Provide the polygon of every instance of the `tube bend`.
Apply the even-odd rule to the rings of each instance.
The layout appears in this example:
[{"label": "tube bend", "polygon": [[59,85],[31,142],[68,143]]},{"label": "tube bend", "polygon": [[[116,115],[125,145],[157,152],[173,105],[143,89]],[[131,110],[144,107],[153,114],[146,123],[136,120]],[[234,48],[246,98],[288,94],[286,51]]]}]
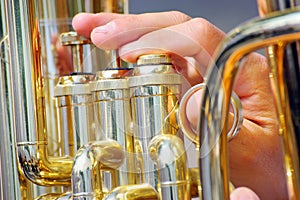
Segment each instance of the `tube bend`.
[{"label": "tube bend", "polygon": [[[300,14],[299,10],[296,10],[278,14],[268,18],[259,18],[238,27],[228,34],[228,38],[220,47],[214,63],[209,69],[205,83],[206,87],[204,91],[198,127],[199,137],[199,144],[201,144],[200,155],[200,177],[202,185],[202,195],[203,199],[207,199],[220,200],[229,199],[229,182],[227,146],[227,114],[234,81],[238,70],[240,66],[238,62],[248,54],[266,46],[277,45],[279,42],[283,44],[292,41],[299,40],[300,36]],[[298,178],[299,169],[297,168],[292,171]],[[293,151],[293,155],[297,155],[297,151]]]},{"label": "tube bend", "polygon": [[151,158],[157,167],[158,173],[158,186],[160,193],[160,198],[162,199],[185,200],[189,200],[191,197],[190,191],[189,172],[187,164],[187,159],[186,152],[183,141],[179,137],[175,135],[169,134],[161,134],[152,138],[149,144],[149,153]]},{"label": "tube bend", "polygon": [[[187,91],[181,99],[179,107],[177,111],[177,120],[181,129],[187,138],[191,141],[198,146],[200,146],[199,143],[199,136],[196,131],[192,128],[186,114],[186,107],[188,102],[192,95],[202,89],[205,89],[205,83],[201,83],[194,86]],[[231,129],[227,132],[227,137],[229,141],[238,135],[240,129],[243,123],[243,111],[241,102],[238,96],[233,91],[231,98],[231,103],[233,111],[234,117],[233,123]]]},{"label": "tube bend", "polygon": [[112,171],[117,169],[123,162],[124,158],[124,154],[122,146],[117,142],[108,138],[107,140],[97,141],[84,146],[80,148],[75,157],[72,173],[72,184],[73,198],[74,200],[85,199],[95,199],[95,197],[101,199],[104,195],[102,185],[97,181],[101,180],[101,169],[110,170]]},{"label": "tube bend", "polygon": [[159,200],[158,194],[157,193],[155,189],[149,184],[137,184],[133,185],[130,185],[120,186],[114,189],[107,194],[103,199],[104,200]]}]

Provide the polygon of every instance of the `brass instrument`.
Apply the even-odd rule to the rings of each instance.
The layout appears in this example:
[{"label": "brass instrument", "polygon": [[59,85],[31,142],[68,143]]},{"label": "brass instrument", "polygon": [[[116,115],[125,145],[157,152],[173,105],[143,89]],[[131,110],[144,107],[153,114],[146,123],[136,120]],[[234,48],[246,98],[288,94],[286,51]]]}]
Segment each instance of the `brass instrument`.
[{"label": "brass instrument", "polygon": [[247,54],[265,47],[270,65],[270,74],[274,98],[276,102],[279,127],[278,133],[282,136],[287,184],[288,191],[290,199],[300,199],[299,192],[299,152],[298,148],[299,142],[298,138],[300,133],[299,118],[300,114],[299,109],[300,73],[299,62],[298,41],[300,38],[300,13],[294,1],[266,0],[261,2],[267,12],[263,18],[256,19],[238,27],[228,34],[228,39],[221,45],[218,53],[215,59],[215,67],[211,67],[206,80],[206,88],[203,96],[202,107],[198,130],[200,134],[199,143],[211,150],[206,152],[201,152],[200,161],[200,175],[202,186],[202,193],[203,199],[229,199],[227,157],[227,145],[226,130],[228,107],[234,81],[239,67],[239,63]]},{"label": "brass instrument", "polygon": [[[65,129],[58,125],[57,120],[64,116],[57,114],[57,106],[61,108],[63,114],[69,114],[73,116],[80,116],[86,107],[80,105],[81,98],[80,94],[72,99],[72,94],[61,91],[54,91],[57,83],[68,82],[66,77],[74,71],[70,48],[60,45],[60,34],[72,30],[71,21],[73,16],[79,12],[108,12],[123,13],[127,12],[127,1],[95,1],[91,0],[83,1],[37,1],[33,0],[11,1],[2,0],[1,5],[1,112],[1,125],[5,126],[0,133],[4,138],[1,142],[1,180],[0,195],[2,199],[53,199],[57,198],[66,192],[70,191],[73,160],[78,149],[93,138],[82,137],[78,139],[77,130],[79,123],[75,124],[74,131]],[[110,66],[112,57],[116,56],[114,52],[100,52],[89,45],[84,45],[82,53],[85,57],[89,54],[90,60],[84,59],[85,72],[92,73],[102,67],[93,63],[97,63],[95,59],[100,58],[104,66]],[[69,124],[59,124],[69,128],[76,122],[69,118]],[[85,127],[80,122],[82,133],[84,128],[93,126],[93,123]],[[71,108],[69,100],[75,100],[72,105],[78,104]],[[65,88],[72,90],[74,86],[69,84]],[[69,113],[78,111],[78,115]],[[81,90],[75,87],[75,91]],[[83,115],[81,119],[85,119]]]},{"label": "brass instrument", "polygon": [[[135,67],[119,62],[115,51],[101,51],[93,47],[89,40],[72,31],[70,20],[77,12],[109,12],[124,13],[128,12],[127,2],[120,0],[88,0],[72,2],[63,0],[44,1],[32,0],[0,0],[1,30],[1,62],[0,81],[1,131],[0,150],[0,199],[62,200],[67,199],[126,199],[130,200],[149,199],[190,199],[198,196],[204,199],[228,199],[229,193],[226,147],[227,140],[235,136],[242,124],[242,109],[238,97],[231,92],[233,79],[223,78],[227,81],[221,89],[223,74],[235,75],[237,66],[235,62],[242,58],[242,54],[263,46],[278,46],[278,40],[284,43],[299,38],[299,14],[298,10],[285,13],[269,18],[257,20],[232,32],[231,39],[223,48],[216,61],[218,68],[212,67],[206,83],[200,86],[205,92],[202,111],[198,129],[199,135],[190,127],[185,114],[186,103],[195,88],[182,97],[181,87],[182,78],[174,69],[171,58],[166,54],[141,55]],[[287,132],[299,132],[299,127],[291,116],[299,116],[297,102],[290,101],[291,109],[283,104],[281,93],[276,92],[282,116],[287,116],[282,122],[282,134],[286,143],[294,141],[287,136]],[[205,140],[207,149],[207,156],[201,156],[200,168],[189,168],[184,141],[187,137],[195,143],[198,150]],[[298,160],[287,147],[287,170],[293,183],[291,193],[298,197]],[[223,129],[226,124],[230,96],[234,112],[235,119],[231,130]],[[284,83],[278,84],[274,81],[278,91],[283,91]],[[258,38],[250,37],[253,43],[243,40],[252,34]],[[213,107],[221,102],[221,107]]]}]

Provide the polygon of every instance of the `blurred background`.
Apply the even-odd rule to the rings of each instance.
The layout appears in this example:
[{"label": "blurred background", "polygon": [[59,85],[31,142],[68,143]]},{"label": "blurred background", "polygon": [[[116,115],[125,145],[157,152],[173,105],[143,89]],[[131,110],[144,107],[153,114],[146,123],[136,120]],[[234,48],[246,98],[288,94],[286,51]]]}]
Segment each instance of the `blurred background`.
[{"label": "blurred background", "polygon": [[255,17],[258,16],[256,0],[129,0],[129,12],[134,13],[155,12],[162,11],[177,10],[185,13],[192,17],[202,17],[208,20],[217,26],[224,31],[227,32],[238,25]]}]

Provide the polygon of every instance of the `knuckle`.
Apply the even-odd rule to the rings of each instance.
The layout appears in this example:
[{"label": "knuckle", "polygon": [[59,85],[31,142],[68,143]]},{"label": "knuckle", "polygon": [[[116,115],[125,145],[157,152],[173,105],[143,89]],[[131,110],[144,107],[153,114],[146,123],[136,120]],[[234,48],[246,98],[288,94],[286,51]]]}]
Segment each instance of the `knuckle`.
[{"label": "knuckle", "polygon": [[192,35],[196,36],[197,37],[203,37],[207,31],[208,27],[209,27],[209,23],[206,19],[202,18],[194,18],[187,22],[186,24],[186,31]]},{"label": "knuckle", "polygon": [[197,31],[201,31],[209,29],[211,27],[211,23],[205,19],[203,18],[198,17],[198,18],[191,19],[189,22],[189,25],[192,30]]},{"label": "knuckle", "polygon": [[210,44],[214,45],[220,42],[220,41],[223,37],[223,35],[221,31],[211,23],[207,20],[203,18],[198,17],[198,18],[191,19],[187,24],[186,31],[190,32],[190,34],[194,36],[194,38],[198,41],[203,41],[203,38],[210,39],[212,40]]},{"label": "knuckle", "polygon": [[187,21],[191,19],[191,17],[179,11],[170,11],[169,14],[169,18],[170,16],[171,20],[175,22],[175,24],[179,24],[183,22]]}]

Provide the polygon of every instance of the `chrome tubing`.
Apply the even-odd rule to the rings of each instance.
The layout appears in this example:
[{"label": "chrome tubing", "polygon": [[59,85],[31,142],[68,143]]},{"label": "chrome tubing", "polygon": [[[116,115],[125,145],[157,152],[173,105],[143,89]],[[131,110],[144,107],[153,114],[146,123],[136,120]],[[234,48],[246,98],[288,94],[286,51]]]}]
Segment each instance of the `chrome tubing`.
[{"label": "chrome tubing", "polygon": [[102,140],[111,139],[116,141],[122,146],[124,154],[124,161],[117,171],[117,178],[114,180],[111,179],[111,174],[103,175],[103,184],[108,191],[113,189],[112,185],[115,187],[124,185],[135,184],[135,180],[133,174],[135,170],[133,167],[133,140],[131,126],[130,98],[127,77],[131,75],[132,68],[111,68],[102,71],[98,71],[96,75],[96,79],[90,83],[91,92],[93,96],[94,114],[96,135],[99,136],[98,140]]},{"label": "chrome tubing", "polygon": [[[200,143],[202,150],[200,153],[200,175],[202,186],[202,199],[209,199],[218,200],[229,199],[229,180],[227,164],[227,138],[226,134],[227,126],[227,115],[233,83],[239,67],[238,62],[247,54],[258,49],[269,46],[275,46],[281,44],[285,45],[293,41],[300,39],[300,13],[298,9],[292,11],[282,12],[272,16],[254,20],[239,27],[230,32],[227,39],[221,46],[215,60],[215,66],[211,66],[207,76],[206,83],[207,87],[203,95],[202,107],[198,129],[200,136]],[[284,105],[282,99],[287,98],[288,93],[285,87],[287,86],[284,82],[277,86],[277,91],[284,91],[282,94],[274,93],[276,98],[280,100],[280,106],[278,109],[282,111],[279,115],[284,117],[280,123],[283,138],[288,137],[291,141],[298,133],[293,124],[291,119],[299,120],[299,116],[291,116],[293,103]],[[286,164],[286,169],[292,183],[290,195],[299,200],[299,174],[298,151],[296,145],[285,148]],[[279,59],[279,63],[284,62]]]},{"label": "chrome tubing", "polygon": [[158,174],[158,179],[157,188],[159,188],[160,199],[185,200],[191,199],[190,184],[190,177],[188,167],[186,151],[184,145],[183,140],[176,135],[168,134],[161,134],[156,136],[150,141],[149,146],[149,153],[152,160],[156,163]]},{"label": "chrome tubing", "polygon": [[[38,193],[37,190],[44,191],[44,189],[38,185],[45,187],[45,191],[49,188],[63,185],[68,186],[70,185],[73,160],[68,153],[61,153],[57,149],[61,148],[54,142],[59,140],[56,131],[56,118],[53,109],[54,105],[52,101],[54,84],[58,75],[55,62],[57,52],[52,43],[54,38],[52,36],[71,29],[70,20],[76,13],[85,11],[89,13],[98,9],[97,13],[104,10],[111,11],[123,12],[128,9],[124,7],[127,1],[88,1],[90,0],[73,2],[68,6],[67,1],[37,1],[33,0],[17,1],[1,0],[1,19],[6,21],[0,24],[7,33],[9,50],[8,61],[10,67],[6,67],[7,63],[1,61],[1,108],[3,108],[3,118],[4,136],[5,140],[1,140],[1,174],[6,174],[1,177],[1,196],[11,198],[17,196],[13,199],[32,199]],[[7,54],[1,46],[1,55]],[[2,161],[5,159],[11,166],[5,167],[8,163]],[[43,197],[47,197],[56,196],[50,194]],[[11,177],[6,179],[6,175]],[[7,191],[5,187],[10,187]]]},{"label": "chrome tubing", "polygon": [[[103,192],[102,183],[102,179],[101,170],[109,170],[112,174],[112,179],[117,179],[115,172],[119,166],[123,163],[124,157],[123,150],[120,144],[113,140],[107,140],[98,141],[84,146],[77,152],[74,162],[72,173],[72,199],[76,200],[87,199],[85,200],[101,199],[106,195]],[[113,187],[117,187],[114,184]]]},{"label": "chrome tubing", "polygon": [[16,160],[16,154],[14,145],[15,141],[15,137],[10,135],[11,129],[10,125],[11,121],[12,110],[9,97],[12,91],[8,83],[10,82],[9,77],[9,71],[11,67],[9,60],[8,33],[6,19],[7,21],[6,10],[5,12],[6,7],[5,0],[0,0],[0,18],[1,20],[0,47],[0,107],[1,112],[0,117],[0,123],[1,127],[0,134],[2,137],[0,141],[0,199],[21,199],[21,192],[19,191],[20,185],[18,178],[18,170]]},{"label": "chrome tubing", "polygon": [[137,178],[137,184],[147,183],[151,185],[157,190],[157,174],[158,172],[154,162],[151,159],[148,152],[150,142],[154,136],[162,134],[170,134],[177,135],[179,128],[176,119],[176,112],[179,102],[181,76],[174,71],[168,55],[162,55],[145,55],[139,58],[137,64],[134,68],[133,75],[128,79],[128,83],[130,90],[130,95],[134,144],[134,151],[136,158],[135,167]]}]

